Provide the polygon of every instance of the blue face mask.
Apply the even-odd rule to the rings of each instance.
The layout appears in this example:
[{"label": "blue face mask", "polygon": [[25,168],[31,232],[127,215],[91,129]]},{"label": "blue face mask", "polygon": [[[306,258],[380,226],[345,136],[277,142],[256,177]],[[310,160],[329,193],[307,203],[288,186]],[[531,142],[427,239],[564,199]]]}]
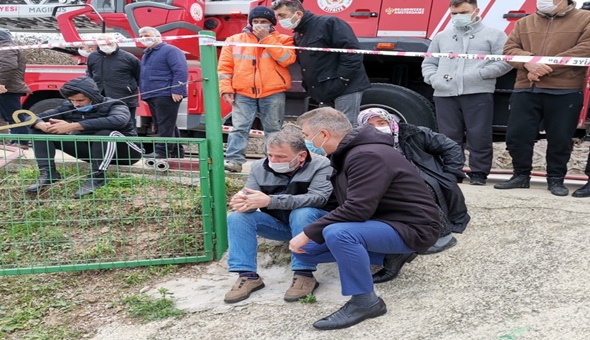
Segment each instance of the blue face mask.
[{"label": "blue face mask", "polygon": [[305,144],[308,150],[312,153],[318,154],[321,155],[326,155],[326,152],[324,148],[323,150],[323,146],[325,142],[325,139],[324,141],[321,145],[320,147],[315,147],[313,144],[313,140],[316,138],[320,131],[317,132],[312,138],[311,140],[305,140]]},{"label": "blue face mask", "polygon": [[90,104],[85,106],[79,107],[77,107],[76,110],[80,112],[89,112],[94,108],[93,105]]}]

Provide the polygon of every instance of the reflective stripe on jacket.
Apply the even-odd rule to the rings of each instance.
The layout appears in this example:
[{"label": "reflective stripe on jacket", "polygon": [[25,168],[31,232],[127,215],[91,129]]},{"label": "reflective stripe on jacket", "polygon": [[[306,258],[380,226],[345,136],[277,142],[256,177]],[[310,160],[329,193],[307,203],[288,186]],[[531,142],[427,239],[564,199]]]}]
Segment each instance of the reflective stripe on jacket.
[{"label": "reflective stripe on jacket", "polygon": [[[220,93],[237,93],[252,98],[261,98],[285,91],[291,87],[291,78],[288,67],[296,61],[295,50],[285,49],[281,47],[271,48],[264,48],[233,46],[223,46],[221,53],[218,70],[220,89]],[[250,33],[242,33],[231,36],[225,41],[230,42],[256,43],[283,46],[294,46],[293,39],[286,35],[273,31],[269,36],[259,41],[256,36]]]}]

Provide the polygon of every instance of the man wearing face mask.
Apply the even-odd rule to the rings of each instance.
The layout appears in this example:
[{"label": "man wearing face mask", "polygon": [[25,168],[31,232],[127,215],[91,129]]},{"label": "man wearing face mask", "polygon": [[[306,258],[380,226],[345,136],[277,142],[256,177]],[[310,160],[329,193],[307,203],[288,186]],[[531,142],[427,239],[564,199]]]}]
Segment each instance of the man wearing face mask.
[{"label": "man wearing face mask", "polygon": [[[511,100],[511,112],[508,123],[506,138],[507,148],[512,158],[514,173],[510,180],[495,185],[495,189],[529,188],[534,146],[539,130],[545,130],[547,138],[547,149],[546,153],[548,190],[554,195],[567,196],[570,190],[563,184],[572,150],[572,138],[575,132],[580,111],[583,104],[583,91],[587,68],[561,65],[548,65],[533,63],[511,63],[517,70],[517,76]],[[517,22],[504,48],[504,54],[511,55],[577,57],[588,57],[590,50],[590,11],[576,9],[575,1],[561,0],[537,0],[537,13],[521,19]]]},{"label": "man wearing face mask", "polygon": [[[102,95],[108,97],[121,100],[129,107],[130,115],[130,120],[135,127],[136,121],[135,117],[136,109],[139,105],[138,94],[138,87],[140,75],[140,63],[139,59],[129,52],[119,49],[117,43],[99,45],[97,52],[90,55],[87,60],[87,75],[95,81]],[[98,37],[98,40],[114,40],[114,36],[105,34]]]},{"label": "man wearing face mask", "polygon": [[95,45],[87,45],[80,47],[78,50],[78,54],[82,57],[79,61],[78,65],[85,65],[87,61],[87,59],[91,54],[97,50],[97,46]]},{"label": "man wearing face mask", "polygon": [[[438,127],[440,132],[446,135],[460,145],[464,145],[465,136],[469,153],[470,185],[485,185],[492,166],[493,154],[493,136],[492,126],[494,109],[493,95],[497,78],[509,72],[512,68],[506,62],[456,58],[440,58],[426,57],[422,65],[422,71],[425,82],[433,87]],[[436,35],[429,46],[428,52],[437,53],[501,54],[507,38],[505,33],[494,28],[486,27],[482,22],[476,0],[451,0],[450,7],[452,26]]]},{"label": "man wearing face mask", "polygon": [[[162,41],[160,32],[152,27],[142,27],[139,31],[139,36],[143,38],[155,38],[157,39],[141,43],[146,46],[141,62],[140,87],[141,97],[148,105],[159,137],[180,137],[180,133],[176,125],[180,105],[183,98],[187,96],[188,64],[183,52],[178,48]],[[173,157],[184,158],[184,150],[182,145],[173,143],[157,143],[153,153],[144,155],[145,158],[166,158]]]},{"label": "man wearing face mask", "polygon": [[291,78],[288,67],[296,61],[295,50],[285,49],[280,46],[293,46],[293,38],[275,31],[276,19],[273,11],[269,7],[259,6],[252,9],[248,17],[249,25],[244,28],[242,32],[227,38],[226,42],[234,42],[271,45],[278,46],[271,48],[243,47],[239,46],[224,46],[220,54],[218,70],[221,95],[224,101],[232,106],[232,120],[233,130],[229,133],[226,156],[224,166],[227,171],[240,172],[242,168],[242,164],[246,162],[245,154],[248,142],[249,133],[257,113],[262,121],[264,133],[268,134],[279,131],[283,123],[285,111],[285,91],[291,87]]},{"label": "man wearing face mask", "polygon": [[[336,53],[309,51],[298,51],[297,60],[301,68],[303,79],[303,85],[309,96],[321,106],[332,106],[337,110],[345,114],[353,126],[356,125],[363,91],[371,87],[371,85],[363,65],[363,54]],[[319,16],[305,10],[300,0],[278,0],[273,2],[272,7],[279,19],[279,24],[284,28],[294,30],[295,45],[305,47],[360,49],[360,45],[351,27],[344,21],[334,16]]]},{"label": "man wearing face mask", "polygon": [[[264,287],[263,279],[257,273],[257,235],[270,239],[287,241],[302,231],[302,228],[328,213],[320,209],[326,204],[333,189],[329,180],[332,171],[328,159],[320,156],[311,158],[306,148],[301,130],[292,126],[287,126],[282,130],[272,134],[266,139],[267,158],[253,163],[245,188],[231,198],[230,205],[233,211],[228,217],[227,223],[228,227],[229,255],[228,259],[229,271],[239,273],[239,278],[223,300],[227,303],[234,303],[248,298],[251,293]],[[315,266],[292,258],[291,267],[294,273],[291,286],[284,295],[284,301],[293,302],[312,293],[319,284],[314,277]]]},{"label": "man wearing face mask", "polygon": [[[129,119],[129,108],[121,101],[103,97],[92,79],[88,77],[78,77],[67,82],[60,88],[60,92],[67,100],[59,107],[40,113],[36,122],[31,126],[31,134],[54,134],[58,135],[71,134],[94,136],[110,136],[114,137],[137,136],[134,128]],[[80,198],[93,192],[107,183],[106,171],[111,164],[128,165],[135,163],[141,158],[141,149],[133,143],[117,142],[34,141],[33,145],[35,157],[40,171],[40,176],[36,182],[25,190],[29,193],[36,193],[61,180],[61,176],[57,170],[54,158],[57,148],[67,154],[91,164],[91,171],[86,182],[74,193],[74,198]]]}]

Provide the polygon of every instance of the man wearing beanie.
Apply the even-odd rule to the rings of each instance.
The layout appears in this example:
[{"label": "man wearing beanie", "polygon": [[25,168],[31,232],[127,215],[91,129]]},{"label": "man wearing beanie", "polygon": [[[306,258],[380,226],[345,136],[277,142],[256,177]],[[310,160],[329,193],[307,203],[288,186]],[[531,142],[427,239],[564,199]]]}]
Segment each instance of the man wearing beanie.
[{"label": "man wearing beanie", "polygon": [[287,35],[279,34],[274,27],[277,22],[274,12],[269,7],[259,6],[251,10],[248,20],[250,24],[245,27],[241,33],[229,37],[226,41],[230,43],[243,43],[273,45],[278,46],[273,48],[230,46],[223,47],[219,61],[218,71],[221,96],[226,103],[232,105],[232,121],[233,129],[229,134],[225,161],[224,166],[227,171],[240,172],[245,161],[245,152],[247,147],[249,132],[257,115],[261,118],[265,135],[279,131],[283,122],[285,110],[285,91],[291,87],[291,79],[288,67],[296,61],[296,55],[294,50],[282,48],[282,46],[294,46],[293,39]]},{"label": "man wearing beanie", "polygon": [[[29,88],[24,81],[24,75],[26,62],[20,50],[4,50],[0,52],[0,113],[3,119],[9,124],[14,124],[13,112],[22,109],[20,99],[25,93],[31,92]],[[0,28],[0,47],[7,47],[16,46],[10,32]],[[18,135],[28,134],[28,128],[24,126],[10,129],[11,134]],[[12,146],[28,149],[28,140],[20,139],[17,141],[11,142]]]}]

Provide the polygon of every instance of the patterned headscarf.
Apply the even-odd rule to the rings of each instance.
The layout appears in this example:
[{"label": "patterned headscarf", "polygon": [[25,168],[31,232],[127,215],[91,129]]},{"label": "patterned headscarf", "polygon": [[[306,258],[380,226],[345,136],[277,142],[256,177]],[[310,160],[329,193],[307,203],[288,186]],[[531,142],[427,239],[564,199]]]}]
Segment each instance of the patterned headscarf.
[{"label": "patterned headscarf", "polygon": [[366,125],[371,118],[375,117],[379,117],[387,121],[391,129],[392,134],[394,138],[394,147],[398,148],[399,140],[399,126],[392,115],[387,111],[383,109],[379,108],[369,108],[360,112],[357,119],[357,124],[360,126]]}]

